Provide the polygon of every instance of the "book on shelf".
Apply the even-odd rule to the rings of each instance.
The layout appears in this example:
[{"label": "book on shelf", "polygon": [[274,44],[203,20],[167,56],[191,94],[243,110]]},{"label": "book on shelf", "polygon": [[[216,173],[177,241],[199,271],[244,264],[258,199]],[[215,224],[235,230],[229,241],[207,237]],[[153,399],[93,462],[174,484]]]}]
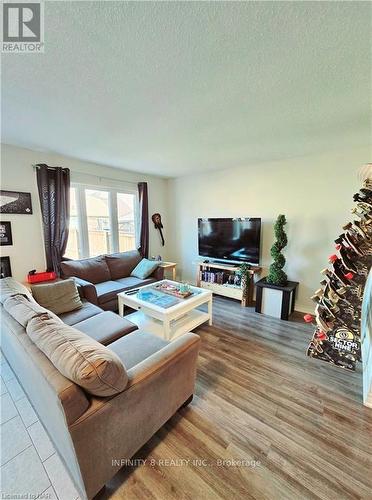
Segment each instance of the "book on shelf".
[{"label": "book on shelf", "polygon": [[236,288],[241,288],[241,279],[239,275],[235,273],[234,274],[221,271],[213,271],[201,270],[199,275],[200,281],[208,283],[222,285],[231,287]]}]

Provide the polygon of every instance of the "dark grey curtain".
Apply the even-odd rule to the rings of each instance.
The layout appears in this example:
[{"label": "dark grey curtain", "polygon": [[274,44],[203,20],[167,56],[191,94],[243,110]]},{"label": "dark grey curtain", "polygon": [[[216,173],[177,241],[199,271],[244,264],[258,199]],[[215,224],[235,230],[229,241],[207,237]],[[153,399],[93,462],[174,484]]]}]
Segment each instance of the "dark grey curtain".
[{"label": "dark grey curtain", "polygon": [[42,216],[44,239],[47,267],[47,271],[55,271],[59,277],[60,274],[60,264],[66,248],[68,238],[70,211],[70,169],[58,167],[54,168],[44,164],[40,164],[36,166],[37,168],[37,180]]},{"label": "dark grey curtain", "polygon": [[140,210],[140,245],[139,250],[141,254],[144,258],[148,258],[149,252],[149,224],[148,201],[148,188],[146,182],[139,182],[138,185],[139,200]]}]

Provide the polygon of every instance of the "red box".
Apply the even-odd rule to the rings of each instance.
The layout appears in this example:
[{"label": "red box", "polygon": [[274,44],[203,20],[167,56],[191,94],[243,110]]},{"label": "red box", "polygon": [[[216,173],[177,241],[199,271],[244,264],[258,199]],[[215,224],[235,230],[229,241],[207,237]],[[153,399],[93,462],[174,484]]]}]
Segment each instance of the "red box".
[{"label": "red box", "polygon": [[46,281],[51,281],[56,279],[57,277],[56,273],[54,271],[52,272],[43,272],[37,273],[30,275],[27,276],[27,279],[28,283],[36,283]]}]

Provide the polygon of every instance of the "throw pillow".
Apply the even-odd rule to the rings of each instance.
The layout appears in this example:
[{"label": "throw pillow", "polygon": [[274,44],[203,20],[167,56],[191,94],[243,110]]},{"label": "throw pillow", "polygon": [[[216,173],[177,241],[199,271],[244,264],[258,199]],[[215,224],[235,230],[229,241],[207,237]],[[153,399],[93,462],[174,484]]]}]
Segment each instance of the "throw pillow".
[{"label": "throw pillow", "polygon": [[96,257],[78,260],[68,260],[61,262],[62,277],[67,278],[76,277],[95,284],[111,280],[110,272],[105,259],[104,255]]},{"label": "throw pillow", "polygon": [[80,298],[75,281],[71,277],[70,279],[64,280],[49,284],[42,284],[31,286],[32,293],[36,301],[42,306],[58,315],[64,313],[72,311],[81,308],[83,305]]},{"label": "throw pillow", "polygon": [[128,377],[125,367],[118,356],[113,352],[87,335],[70,326],[43,315],[35,317],[29,321],[26,331],[31,339],[61,373],[93,395],[105,397],[113,395],[123,391],[127,385]]},{"label": "throw pillow", "polygon": [[141,279],[145,279],[152,274],[159,265],[159,261],[155,261],[147,259],[142,259],[138,264],[133,270],[130,275]]},{"label": "throw pillow", "polygon": [[129,251],[107,255],[105,256],[108,267],[110,271],[111,276],[110,280],[115,280],[129,276],[131,272],[135,267],[141,260],[142,258],[138,250]]}]

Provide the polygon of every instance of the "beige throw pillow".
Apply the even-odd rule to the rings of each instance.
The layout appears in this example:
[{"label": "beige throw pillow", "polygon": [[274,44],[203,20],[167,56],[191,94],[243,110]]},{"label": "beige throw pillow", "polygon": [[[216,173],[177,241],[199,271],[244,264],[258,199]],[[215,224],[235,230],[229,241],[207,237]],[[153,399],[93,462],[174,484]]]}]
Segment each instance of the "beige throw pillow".
[{"label": "beige throw pillow", "polygon": [[87,335],[63,323],[45,315],[36,317],[29,321],[26,330],[31,339],[61,373],[93,395],[106,397],[122,392],[126,387],[128,380],[126,369],[116,354]]},{"label": "beige throw pillow", "polygon": [[64,280],[49,284],[41,284],[32,286],[31,288],[33,296],[38,303],[42,306],[58,315],[78,309],[82,307],[82,303],[79,295],[75,281],[71,278],[70,279]]}]

